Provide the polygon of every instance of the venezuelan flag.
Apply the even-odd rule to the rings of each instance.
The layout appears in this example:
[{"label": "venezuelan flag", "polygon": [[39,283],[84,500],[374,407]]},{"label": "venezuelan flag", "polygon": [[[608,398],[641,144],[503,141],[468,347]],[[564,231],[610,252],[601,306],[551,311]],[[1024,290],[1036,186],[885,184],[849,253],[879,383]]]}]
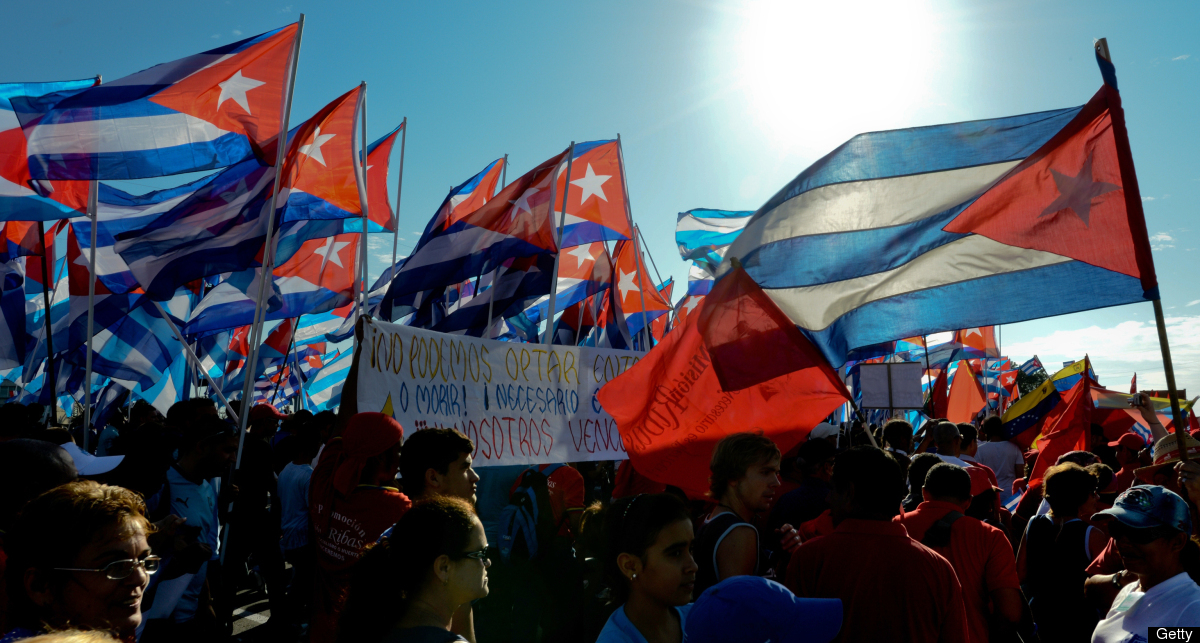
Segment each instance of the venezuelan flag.
[{"label": "venezuelan flag", "polygon": [[1060,403],[1062,387],[1068,382],[1075,383],[1086,373],[1091,376],[1089,360],[1085,358],[1060,370],[1043,383],[1038,389],[1022,396],[1007,409],[1002,418],[1006,434],[1010,440],[1017,442],[1023,448],[1028,448],[1039,433],[1043,418]]}]

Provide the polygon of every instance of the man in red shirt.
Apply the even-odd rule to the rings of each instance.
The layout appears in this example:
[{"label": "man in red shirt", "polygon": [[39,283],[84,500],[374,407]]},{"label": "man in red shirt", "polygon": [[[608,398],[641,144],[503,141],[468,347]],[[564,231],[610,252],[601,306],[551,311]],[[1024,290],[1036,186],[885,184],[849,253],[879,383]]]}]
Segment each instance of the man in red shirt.
[{"label": "man in red shirt", "polygon": [[915,511],[898,516],[895,521],[904,525],[910,537],[925,544],[949,560],[962,587],[971,643],[986,643],[989,639],[989,618],[988,601],[992,601],[996,616],[1015,625],[1022,617],[1022,599],[1012,546],[1002,531],[977,519],[963,515],[970,505],[972,496],[972,479],[964,469],[948,463],[939,463],[928,472],[922,493],[924,500]]},{"label": "man in red shirt", "polygon": [[1119,470],[1116,475],[1116,491],[1118,495],[1131,487],[1136,480],[1135,471],[1140,465],[1139,458],[1140,451],[1146,447],[1145,440],[1134,432],[1122,434],[1118,440],[1107,444],[1115,449],[1115,457],[1120,466]]},{"label": "man in red shirt", "polygon": [[[555,524],[558,525],[558,536],[573,540],[578,536],[580,521],[584,509],[585,495],[585,482],[581,474],[574,467],[564,464],[557,467],[547,478],[547,490]],[[522,483],[525,475],[523,472],[514,482],[510,491],[510,496]],[[539,472],[545,472],[552,464],[536,465]]]},{"label": "man in red shirt", "polygon": [[802,598],[841,598],[845,623],[836,641],[846,643],[888,641],[925,642],[956,642],[969,640],[962,590],[951,564],[933,550],[909,538],[904,526],[891,521],[898,514],[905,488],[900,468],[893,456],[875,447],[856,446],[837,456],[832,479],[831,510],[836,527],[832,533],[804,543],[793,554],[787,570],[786,586]]},{"label": "man in red shirt", "polygon": [[337,619],[340,613],[351,567],[361,556],[364,547],[373,543],[411,507],[412,501],[393,486],[399,463],[403,429],[395,419],[381,413],[358,413],[350,418],[342,437],[330,442],[310,480],[310,518],[314,536],[317,565],[314,577],[314,600],[310,639],[311,643],[328,643],[335,640]]}]

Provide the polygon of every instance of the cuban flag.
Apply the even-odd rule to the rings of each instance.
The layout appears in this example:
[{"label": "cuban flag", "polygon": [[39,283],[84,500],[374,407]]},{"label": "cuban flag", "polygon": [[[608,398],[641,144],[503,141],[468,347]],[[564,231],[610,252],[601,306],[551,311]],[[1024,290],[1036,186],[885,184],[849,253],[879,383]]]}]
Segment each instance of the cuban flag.
[{"label": "cuban flag", "polygon": [[736,211],[705,209],[695,209],[677,214],[676,241],[681,256],[684,260],[693,262],[695,278],[711,280],[722,262],[729,247],[738,237],[754,213],[753,211]]},{"label": "cuban flag", "polygon": [[11,260],[0,265],[0,369],[15,369],[24,363],[26,350],[30,339],[26,326],[24,284],[24,268],[20,260]]},{"label": "cuban flag", "polygon": [[559,222],[564,190],[568,190],[565,216],[561,216],[563,224],[561,247],[565,248],[600,241],[631,239],[624,182],[624,174],[619,144],[617,140],[603,140],[576,144],[571,165],[571,176],[566,178],[564,166],[557,181],[555,203],[555,225]]},{"label": "cuban flag", "polygon": [[[557,290],[555,305],[556,313],[560,312],[602,290],[612,279],[612,264],[603,242],[593,242],[587,244],[564,248],[559,256]],[[549,306],[549,299],[548,295],[538,299],[535,305],[526,311],[526,315],[535,325],[546,318],[546,312]]]},{"label": "cuban flag", "polygon": [[353,362],[352,358],[353,352],[347,351],[328,361],[315,377],[304,385],[304,390],[317,412],[327,410],[336,410],[340,404],[341,395],[348,373]]},{"label": "cuban flag", "polygon": [[360,194],[361,179],[355,158],[360,130],[357,126],[364,95],[361,85],[337,98],[289,134],[289,147],[281,173],[282,179],[279,200],[287,205],[283,222],[310,219],[342,219],[361,216],[365,194]]},{"label": "cuban flag", "polygon": [[451,189],[422,234],[422,239],[431,238],[447,230],[484,205],[492,198],[502,177],[505,165],[505,159],[501,158],[490,163],[481,171],[463,183]]},{"label": "cuban flag", "polygon": [[[396,231],[396,219],[389,200],[387,184],[391,154],[398,135],[406,125],[402,124],[388,134],[372,143],[368,146],[366,174],[367,178],[368,213],[368,232],[375,233]],[[361,219],[347,220],[344,226],[344,232],[361,232]]]},{"label": "cuban flag", "polygon": [[[1159,293],[1117,89],[1107,84],[1083,107],[1002,118],[858,135],[804,171],[758,210],[726,255],[739,258],[750,274],[834,365],[846,363],[858,348],[953,328],[970,328],[1156,299]],[[1030,293],[1037,293],[1039,307],[1028,306]]]},{"label": "cuban flag", "polygon": [[636,336],[648,324],[659,317],[668,314],[672,307],[647,275],[644,260],[636,256],[634,245],[631,241],[622,241],[617,243],[614,253],[614,276],[615,292],[619,294],[619,306],[624,315],[626,327],[631,336]]},{"label": "cuban flag", "polygon": [[[651,323],[651,334],[655,342],[660,341],[664,335],[669,329],[670,313],[660,316]],[[674,284],[673,278],[669,278],[666,282],[660,284],[657,290],[664,300],[671,302]]]},{"label": "cuban flag", "polygon": [[89,185],[83,182],[67,181],[34,181],[29,169],[26,139],[12,104],[12,98],[35,97],[51,94],[75,92],[95,85],[95,79],[44,83],[14,83],[0,84],[0,221],[47,221],[84,215],[86,211]]},{"label": "cuban flag", "polygon": [[[353,302],[359,244],[351,233],[305,241],[290,259],[273,270],[273,292],[264,321],[294,318],[306,314],[327,312]],[[201,336],[216,331],[253,324],[257,300],[254,296],[262,267],[225,280],[210,291],[196,308],[183,330],[189,336]]]},{"label": "cuban flag", "polygon": [[1030,359],[1023,363],[1018,369],[1030,376],[1036,375],[1039,371],[1043,371],[1045,370],[1038,357],[1035,355]]},{"label": "cuban flag", "polygon": [[551,217],[551,203],[553,180],[566,155],[566,151],[548,160],[513,182],[485,204],[439,231],[433,231],[423,236],[392,282],[382,304],[384,310],[392,310],[394,302],[421,292],[438,290],[494,270],[509,258],[555,253],[558,249]]},{"label": "cuban flag", "polygon": [[[462,333],[478,337],[495,324],[495,320],[519,315],[530,303],[551,289],[551,277],[553,270],[553,256],[543,254],[511,259],[503,263],[497,275],[489,274],[485,289],[462,298],[452,306],[446,308],[444,316],[435,315],[431,321],[429,311],[437,312],[438,302],[419,309],[407,324],[446,333]],[[490,309],[493,316],[489,321],[488,314]]]},{"label": "cuban flag", "polygon": [[295,39],[300,35],[297,23],[156,67],[94,87],[73,91],[59,91],[39,97],[15,97],[10,100],[26,134],[29,171],[35,180],[135,179],[227,167],[254,155],[267,164],[274,164],[273,147],[282,127],[281,108],[289,79]]}]

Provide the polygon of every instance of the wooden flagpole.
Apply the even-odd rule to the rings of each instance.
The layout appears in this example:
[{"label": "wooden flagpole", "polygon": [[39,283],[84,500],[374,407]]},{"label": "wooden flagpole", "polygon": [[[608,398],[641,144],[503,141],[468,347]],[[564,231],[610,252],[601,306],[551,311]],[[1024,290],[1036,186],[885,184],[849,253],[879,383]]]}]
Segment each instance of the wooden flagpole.
[{"label": "wooden flagpole", "polygon": [[[1187,463],[1189,459],[1186,446],[1188,434],[1180,407],[1161,298],[1156,296],[1152,301],[1171,408],[1180,461]],[[1119,164],[1127,206],[1132,203],[1139,208],[1141,201],[1140,192],[1132,160]],[[1114,136],[1117,141],[1118,150],[1129,150],[1128,134],[1123,117],[1123,113],[1113,114],[1112,123]],[[1096,54],[1111,65],[1112,61],[1106,38],[1100,38],[1094,44]],[[1110,103],[1110,110],[1115,106]],[[1122,112],[1116,104],[1118,112]]]}]

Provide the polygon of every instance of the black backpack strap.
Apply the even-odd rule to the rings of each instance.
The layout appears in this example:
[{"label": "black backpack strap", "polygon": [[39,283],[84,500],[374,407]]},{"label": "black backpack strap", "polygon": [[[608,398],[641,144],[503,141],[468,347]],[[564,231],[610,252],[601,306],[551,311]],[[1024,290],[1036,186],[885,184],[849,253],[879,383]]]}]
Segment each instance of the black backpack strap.
[{"label": "black backpack strap", "polygon": [[951,511],[933,524],[926,532],[921,542],[928,547],[947,547],[950,543],[951,527],[956,521],[965,515],[957,511]]}]

